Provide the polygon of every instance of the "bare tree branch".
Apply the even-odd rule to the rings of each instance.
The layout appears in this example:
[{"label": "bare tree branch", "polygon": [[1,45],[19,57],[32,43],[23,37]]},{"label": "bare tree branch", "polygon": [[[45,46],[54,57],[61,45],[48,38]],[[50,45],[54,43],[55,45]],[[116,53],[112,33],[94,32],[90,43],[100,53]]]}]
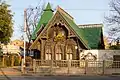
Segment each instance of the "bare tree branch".
[{"label": "bare tree branch", "polygon": [[[32,34],[35,29],[37,25],[41,15],[43,11],[43,9],[45,5],[45,2],[44,5],[41,1],[43,0],[40,0],[40,3],[34,8],[31,7],[27,8],[26,14],[27,16],[26,24],[27,22],[26,26],[27,24],[27,29],[26,34],[29,41],[31,41]],[[23,26],[20,26],[21,30],[22,33],[24,28]]]},{"label": "bare tree branch", "polygon": [[120,0],[112,0],[110,6],[111,7],[120,15],[120,9],[119,4],[120,6],[119,2],[120,4]]},{"label": "bare tree branch", "polygon": [[[110,5],[111,10],[112,9],[111,13],[113,13],[108,16],[105,16],[105,21],[107,24],[107,26],[109,29],[108,33],[110,37],[111,35],[111,37],[114,36],[112,37],[118,36],[119,38],[118,34],[120,34],[120,0],[111,0],[109,5]],[[113,10],[114,10],[114,11],[113,12]]]}]

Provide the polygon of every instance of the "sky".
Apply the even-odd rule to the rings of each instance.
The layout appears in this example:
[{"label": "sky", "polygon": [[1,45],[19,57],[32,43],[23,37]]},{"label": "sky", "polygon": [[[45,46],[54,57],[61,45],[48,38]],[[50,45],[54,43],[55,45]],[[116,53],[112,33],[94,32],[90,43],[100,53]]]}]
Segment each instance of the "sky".
[{"label": "sky", "polygon": [[[52,5],[52,9],[53,8],[55,9],[58,5],[66,11],[72,16],[73,16],[74,20],[78,25],[83,24],[96,24],[103,23],[104,25],[104,16],[108,15],[109,11],[109,5],[108,5],[110,0],[41,0],[43,1],[47,4],[49,1]],[[10,4],[11,5],[10,10],[11,8],[14,14],[13,21],[14,19],[14,31],[13,35],[11,39],[13,40],[18,39],[20,39],[21,33],[20,35],[20,30],[19,26],[23,24],[24,19],[23,17],[24,9],[30,7],[30,6],[32,7],[36,7],[40,2],[40,0],[6,0],[8,4]],[[106,30],[105,32],[104,30],[105,36],[106,34]],[[105,30],[105,28],[103,29]]]}]

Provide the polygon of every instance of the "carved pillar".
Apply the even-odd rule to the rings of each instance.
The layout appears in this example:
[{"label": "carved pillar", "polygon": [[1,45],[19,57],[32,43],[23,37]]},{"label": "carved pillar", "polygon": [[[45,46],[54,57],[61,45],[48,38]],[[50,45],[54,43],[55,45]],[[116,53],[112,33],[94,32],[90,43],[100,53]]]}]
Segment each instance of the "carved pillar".
[{"label": "carved pillar", "polygon": [[[39,54],[41,55],[41,48],[41,44],[38,42],[36,46],[37,46],[37,48],[40,52]],[[41,56],[40,57],[41,60]]]},{"label": "carved pillar", "polygon": [[64,60],[66,60],[67,50],[67,44],[65,42],[64,51]]},{"label": "carved pillar", "polygon": [[73,45],[73,60],[76,60],[77,58],[77,50],[75,45]]},{"label": "carved pillar", "polygon": [[65,43],[64,50],[64,54],[63,52],[64,58],[65,61],[66,59],[66,45]]},{"label": "carved pillar", "polygon": [[79,58],[80,54],[80,51],[81,47],[80,47],[78,38],[76,38],[77,48],[78,46],[77,51],[76,57],[78,61],[79,59],[80,61],[80,56]]},{"label": "carved pillar", "polygon": [[55,60],[55,43],[53,42],[51,46],[52,46],[52,60]]},{"label": "carved pillar", "polygon": [[45,51],[44,52],[45,48],[44,50],[45,47],[45,40],[41,40],[41,60],[44,60],[45,58],[45,53],[44,55]]},{"label": "carved pillar", "polygon": [[65,44],[62,44],[61,48],[62,46],[62,60],[66,59],[65,58],[64,53],[65,55]]},{"label": "carved pillar", "polygon": [[40,44],[39,45],[38,43],[37,48],[40,52]]}]

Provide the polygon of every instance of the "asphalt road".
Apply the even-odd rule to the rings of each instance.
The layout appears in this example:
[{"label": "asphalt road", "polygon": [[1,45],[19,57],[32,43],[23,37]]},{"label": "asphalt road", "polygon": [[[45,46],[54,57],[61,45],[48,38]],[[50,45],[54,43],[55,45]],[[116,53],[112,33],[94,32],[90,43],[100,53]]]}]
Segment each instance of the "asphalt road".
[{"label": "asphalt road", "polygon": [[12,77],[14,76],[9,76],[6,78],[2,76],[1,75],[0,80],[120,80],[120,76],[16,76]]},{"label": "asphalt road", "polygon": [[[0,79],[1,80],[120,80],[120,76],[87,76],[83,75],[79,76],[66,76],[68,75],[64,76],[47,76],[33,75],[21,75],[20,72],[14,69],[8,68],[6,69],[5,67],[4,69],[0,69],[1,74]],[[11,73],[11,77],[10,75]],[[19,76],[16,76],[17,75]]]}]

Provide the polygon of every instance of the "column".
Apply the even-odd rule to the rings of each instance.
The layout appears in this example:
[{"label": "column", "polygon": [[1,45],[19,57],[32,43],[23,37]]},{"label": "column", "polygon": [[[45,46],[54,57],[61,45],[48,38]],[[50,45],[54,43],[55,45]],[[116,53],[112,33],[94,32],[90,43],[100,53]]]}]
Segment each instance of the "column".
[{"label": "column", "polygon": [[44,50],[45,44],[45,40],[41,40],[41,60],[42,60],[46,59],[44,58],[45,56],[44,55],[45,51]]}]

